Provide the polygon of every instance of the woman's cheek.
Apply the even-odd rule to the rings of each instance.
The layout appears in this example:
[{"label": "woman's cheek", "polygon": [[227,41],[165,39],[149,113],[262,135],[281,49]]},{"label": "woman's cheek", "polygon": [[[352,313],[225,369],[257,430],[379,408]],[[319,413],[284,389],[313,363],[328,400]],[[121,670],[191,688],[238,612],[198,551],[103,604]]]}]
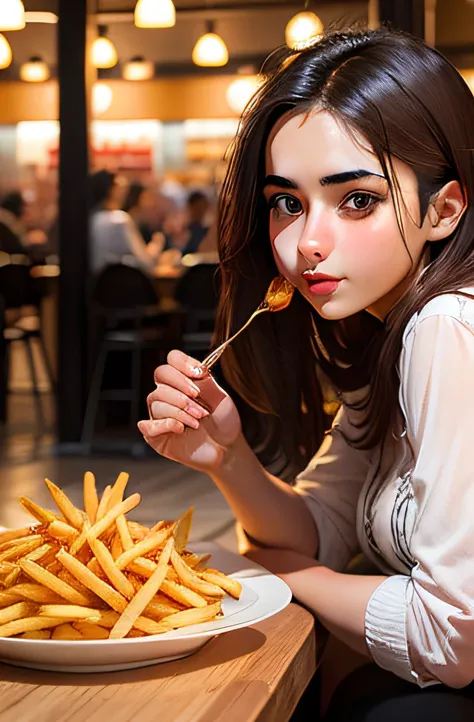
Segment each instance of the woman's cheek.
[{"label": "woman's cheek", "polygon": [[300,267],[300,259],[298,249],[299,239],[304,227],[304,220],[302,216],[292,221],[281,230],[281,224],[271,223],[270,228],[270,235],[274,257],[277,266],[280,273],[290,281],[299,278],[301,272]]}]

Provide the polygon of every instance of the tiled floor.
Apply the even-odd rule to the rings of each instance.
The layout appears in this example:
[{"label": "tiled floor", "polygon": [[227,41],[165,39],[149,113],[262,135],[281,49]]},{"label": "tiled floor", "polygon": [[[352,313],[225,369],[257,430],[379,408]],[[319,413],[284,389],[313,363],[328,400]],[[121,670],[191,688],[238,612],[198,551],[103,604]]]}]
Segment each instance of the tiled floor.
[{"label": "tiled floor", "polygon": [[120,470],[130,473],[129,492],[140,492],[143,501],[130,517],[140,522],[150,525],[163,518],[174,519],[192,505],[195,509],[191,540],[217,540],[228,548],[235,549],[233,516],[226,502],[209,477],[157,456],[152,455],[140,460],[125,456],[95,456],[89,457],[54,456],[53,411],[52,397],[42,393],[44,420],[39,425],[32,396],[28,393],[12,393],[9,402],[9,423],[0,428],[0,525],[11,527],[23,524],[29,518],[18,503],[18,496],[25,495],[42,505],[51,506],[50,497],[44,482],[45,476],[64,489],[75,503],[81,504],[83,472],[90,470],[94,472],[99,490],[114,481]]}]

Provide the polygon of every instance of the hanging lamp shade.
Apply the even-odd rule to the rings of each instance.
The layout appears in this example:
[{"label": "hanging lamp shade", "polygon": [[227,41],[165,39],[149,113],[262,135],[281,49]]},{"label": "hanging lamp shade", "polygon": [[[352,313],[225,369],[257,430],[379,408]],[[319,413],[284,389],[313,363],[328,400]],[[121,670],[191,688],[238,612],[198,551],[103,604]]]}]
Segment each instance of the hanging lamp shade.
[{"label": "hanging lamp shade", "polygon": [[13,56],[11,47],[8,41],[4,35],[0,34],[0,69],[6,69],[11,65]]},{"label": "hanging lamp shade", "polygon": [[123,79],[131,81],[136,81],[147,80],[153,78],[155,69],[154,65],[151,61],[147,61],[141,56],[135,56],[123,66]]},{"label": "hanging lamp shade", "polygon": [[229,56],[227,47],[221,37],[215,33],[215,26],[213,20],[207,23],[206,33],[199,38],[192,52],[192,60],[196,65],[204,67],[219,67],[227,64]]},{"label": "hanging lamp shade", "polygon": [[285,41],[289,48],[296,50],[302,50],[313,42],[317,37],[323,33],[324,27],[322,22],[318,16],[312,12],[307,11],[303,11],[292,17],[288,23],[285,30]]},{"label": "hanging lamp shade", "polygon": [[23,3],[21,0],[2,0],[0,3],[0,31],[9,31],[20,30],[24,28],[26,23],[25,16],[25,11]]},{"label": "hanging lamp shade", "polygon": [[23,81],[37,83],[47,81],[50,77],[50,70],[46,62],[39,56],[35,56],[28,59],[30,60],[20,66],[20,77]]},{"label": "hanging lamp shade", "polygon": [[99,36],[94,41],[92,47],[92,62],[95,68],[100,69],[107,69],[115,67],[118,61],[118,56],[115,46],[107,36],[108,30],[106,26],[99,26]]},{"label": "hanging lamp shade", "polygon": [[94,84],[92,91],[92,110],[94,116],[102,115],[104,113],[110,108],[113,100],[113,92],[110,86],[105,83],[99,82]]},{"label": "hanging lamp shade", "polygon": [[135,8],[134,17],[134,22],[137,27],[142,28],[166,28],[173,27],[176,23],[176,14],[175,7],[172,0],[138,0]]}]

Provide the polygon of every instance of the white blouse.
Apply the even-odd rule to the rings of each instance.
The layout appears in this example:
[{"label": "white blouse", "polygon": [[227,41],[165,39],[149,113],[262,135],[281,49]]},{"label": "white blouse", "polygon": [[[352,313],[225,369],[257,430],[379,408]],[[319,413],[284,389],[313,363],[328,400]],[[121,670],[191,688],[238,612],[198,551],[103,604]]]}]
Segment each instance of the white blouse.
[{"label": "white blouse", "polygon": [[[294,489],[304,498],[316,522],[320,541],[318,558],[324,565],[341,572],[353,556],[361,550],[389,577],[374,591],[366,611],[366,640],[374,661],[380,666],[423,687],[438,683],[461,688],[474,679],[474,300],[457,294],[446,294],[435,298],[410,320],[405,331],[399,369],[401,383],[399,396],[406,429],[399,438],[389,435],[383,445],[371,451],[352,449],[339,432],[344,428],[349,437],[357,412],[343,407],[317,455],[297,479]],[[474,289],[464,289],[468,293],[474,295]]]}]

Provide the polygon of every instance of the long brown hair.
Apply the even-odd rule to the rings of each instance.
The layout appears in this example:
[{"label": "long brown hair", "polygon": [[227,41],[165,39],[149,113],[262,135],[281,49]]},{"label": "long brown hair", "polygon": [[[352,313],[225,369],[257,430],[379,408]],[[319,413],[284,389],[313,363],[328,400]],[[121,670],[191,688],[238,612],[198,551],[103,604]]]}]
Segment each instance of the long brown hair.
[{"label": "long brown hair", "polygon": [[[390,158],[398,158],[414,170],[419,184],[421,223],[434,193],[450,180],[458,180],[465,193],[467,208],[453,237],[442,243],[430,244],[431,261],[382,324],[364,312],[338,322],[322,319],[299,294],[286,312],[264,315],[239,338],[223,360],[223,371],[230,384],[255,411],[250,442],[280,454],[282,472],[290,475],[301,469],[321,443],[327,422],[323,410],[319,368],[340,392],[369,386],[370,390],[363,404],[365,421],[358,438],[350,441],[359,448],[370,448],[380,442],[397,421],[399,381],[397,369],[404,330],[410,317],[436,295],[459,289],[474,282],[474,163],[474,97],[458,72],[443,56],[423,42],[405,34],[381,29],[373,31],[351,31],[330,34],[303,52],[279,51],[265,69],[265,82],[244,113],[234,144],[219,203],[219,228],[222,292],[217,328],[218,342],[241,326],[262,299],[269,283],[277,273],[269,239],[268,212],[263,196],[266,141],[275,122],[289,110],[305,113],[316,106],[334,115],[351,133],[368,141],[388,180],[394,177]],[[400,217],[401,194],[396,179],[388,182]]]}]

